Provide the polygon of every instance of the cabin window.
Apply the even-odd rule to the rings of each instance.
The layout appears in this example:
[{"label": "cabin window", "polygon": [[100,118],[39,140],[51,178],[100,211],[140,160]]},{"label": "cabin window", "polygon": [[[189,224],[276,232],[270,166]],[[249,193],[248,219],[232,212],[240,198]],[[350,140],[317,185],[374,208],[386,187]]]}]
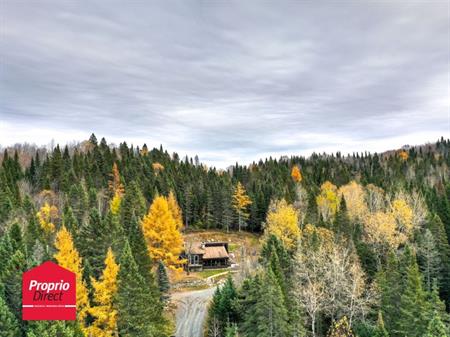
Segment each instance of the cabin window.
[{"label": "cabin window", "polygon": [[199,256],[197,255],[190,255],[189,258],[189,263],[192,264],[199,264]]}]

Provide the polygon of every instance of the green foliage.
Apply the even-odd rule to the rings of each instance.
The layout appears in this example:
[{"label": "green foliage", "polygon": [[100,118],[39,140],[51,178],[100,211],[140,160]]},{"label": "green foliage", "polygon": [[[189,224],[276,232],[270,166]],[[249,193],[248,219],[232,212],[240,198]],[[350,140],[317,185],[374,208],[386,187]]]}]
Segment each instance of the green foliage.
[{"label": "green foliage", "polygon": [[424,337],[447,337],[448,335],[448,329],[445,325],[437,311],[434,311],[434,314],[427,327],[426,333],[425,333]]},{"label": "green foliage", "polygon": [[119,284],[117,296],[118,318],[118,327],[120,336],[127,337],[142,337],[165,336],[165,327],[166,323],[162,316],[162,308],[159,302],[159,297],[156,298],[143,277],[140,273],[136,263],[132,255],[131,249],[127,241],[124,246],[124,250],[120,259],[120,268],[118,276],[118,280]]},{"label": "green foliage", "polygon": [[170,289],[170,284],[165,265],[162,261],[159,261],[158,265],[157,274],[158,285],[161,296],[161,300],[166,303],[170,298],[168,293]]},{"label": "green foliage", "polygon": [[230,275],[229,275],[225,283],[221,288],[217,288],[213,297],[212,302],[209,309],[209,327],[212,328],[212,325],[217,325],[217,329],[222,333],[225,332],[226,328],[229,324],[237,322],[239,313],[236,309],[237,290],[236,289],[233,281]]},{"label": "green foliage", "polygon": [[110,244],[109,237],[109,231],[104,220],[102,220],[99,212],[96,208],[92,208],[89,216],[89,220],[84,223],[80,229],[76,242],[77,247],[81,255],[90,265],[92,273],[92,276],[98,279],[104,267],[103,263],[106,255],[106,252]]},{"label": "green foliage", "polygon": [[426,301],[426,294],[422,287],[422,278],[419,271],[417,263],[413,263],[408,267],[405,287],[401,295],[399,305],[399,315],[397,319],[398,332],[400,335],[412,337],[421,336],[425,333],[427,322],[426,313],[427,315],[428,304]]},{"label": "green foliage", "polygon": [[[448,320],[442,301],[450,308],[450,186],[446,173],[450,164],[450,141],[441,139],[437,143],[404,151],[406,155],[356,153],[351,156],[315,154],[308,158],[294,156],[288,159],[270,158],[244,166],[237,164],[227,171],[220,171],[214,168],[207,169],[191,158],[182,159],[176,154],[170,154],[161,147],[153,149],[131,147],[124,143],[115,148],[109,147],[105,139],[91,135],[90,140],[73,147],[56,145],[51,152],[41,147],[32,154],[7,149],[1,157],[0,176],[0,287],[8,310],[29,336],[79,336],[79,329],[69,324],[56,323],[22,324],[20,317],[21,274],[25,270],[52,257],[52,235],[45,239],[36,218],[36,211],[42,204],[41,190],[50,190],[60,211],[57,226],[64,224],[72,234],[83,258],[84,278],[89,284],[91,276],[99,277],[106,250],[110,245],[126,269],[121,273],[118,299],[120,336],[168,335],[167,324],[162,315],[165,286],[161,287],[162,272],[158,273],[158,284],[152,271],[153,265],[143,238],[140,221],[155,196],[174,192],[181,208],[184,226],[188,228],[214,228],[226,230],[237,228],[238,222],[232,203],[233,188],[240,182],[253,203],[248,208],[247,230],[261,233],[271,200],[285,198],[290,204],[295,199],[297,186],[290,174],[293,166],[300,166],[303,178],[300,183],[305,192],[300,226],[310,223],[332,229],[337,237],[348,240],[349,249],[355,248],[369,283],[375,280],[380,297],[379,307],[384,323],[384,329],[377,322],[377,304],[362,323],[357,317],[352,321],[355,327],[364,325],[367,335],[402,337],[407,333],[409,337],[442,334],[438,330],[428,331],[431,327],[445,325]],[[268,237],[261,251],[262,272],[245,281],[237,290],[230,278],[214,297],[210,310],[220,322],[221,334],[242,335],[250,337],[263,336],[276,325],[279,333],[288,337],[302,335],[304,314],[295,301],[292,256],[275,237]],[[327,180],[341,187],[351,180],[382,187],[387,197],[401,191],[409,196],[416,192],[425,195],[429,216],[398,250],[390,252],[365,240],[362,223],[348,219],[352,205],[341,198],[336,216],[325,224],[319,215],[316,200],[321,185]],[[121,201],[120,213],[115,217],[109,210],[108,183],[113,162],[117,164],[125,191]],[[328,330],[333,318],[323,314],[317,323],[321,335]],[[418,270],[414,252],[409,246],[417,247]],[[30,189],[19,189],[25,179]],[[268,310],[275,314],[273,321],[267,318]]]},{"label": "green foliage", "polygon": [[271,336],[275,337],[280,336],[278,337],[286,336],[288,332],[288,315],[282,291],[279,285],[276,277],[270,269],[263,277],[261,287],[260,289],[265,291],[260,293],[260,297],[255,306],[255,313],[258,318],[258,322],[256,329],[257,336],[263,337],[267,337]]},{"label": "green foliage", "polygon": [[17,319],[10,310],[2,296],[0,294],[0,337],[21,337],[20,327]]}]

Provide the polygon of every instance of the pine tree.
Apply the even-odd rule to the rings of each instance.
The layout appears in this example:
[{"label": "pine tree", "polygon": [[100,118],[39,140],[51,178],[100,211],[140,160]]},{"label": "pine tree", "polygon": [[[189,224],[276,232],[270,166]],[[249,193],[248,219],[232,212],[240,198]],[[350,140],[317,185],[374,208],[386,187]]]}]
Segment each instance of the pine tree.
[{"label": "pine tree", "polygon": [[439,255],[439,259],[441,262],[439,274],[437,275],[437,279],[440,291],[440,294],[444,301],[446,302],[447,308],[450,308],[450,246],[447,240],[447,237],[444,226],[438,215],[433,215],[428,218],[426,225],[433,235],[435,241],[436,249]]},{"label": "pine tree", "polygon": [[379,311],[378,314],[377,324],[375,330],[374,337],[389,337],[389,334],[386,329],[385,326],[382,313],[383,312]]},{"label": "pine tree", "polygon": [[240,291],[238,302],[239,306],[239,312],[242,313],[243,318],[242,329],[244,336],[253,337],[257,337],[257,327],[259,323],[259,318],[256,312],[256,305],[260,299],[261,289],[261,280],[259,275],[257,275],[253,278],[245,280]]},{"label": "pine tree", "polygon": [[22,335],[20,330],[19,321],[10,310],[7,305],[1,294],[0,295],[0,337],[21,337]]},{"label": "pine tree", "polygon": [[426,332],[423,336],[424,337],[447,337],[448,335],[448,327],[445,326],[444,322],[442,322],[440,315],[439,315],[436,310],[433,317],[428,324]]},{"label": "pine tree", "polygon": [[170,284],[166,269],[163,262],[159,260],[157,272],[158,285],[161,296],[162,303],[166,303],[169,299],[169,294]]},{"label": "pine tree", "polygon": [[138,220],[142,218],[145,214],[147,210],[147,204],[145,199],[138,185],[133,180],[126,188],[124,196],[121,202],[120,213],[121,221],[125,234],[129,235],[130,226],[133,216]]},{"label": "pine tree", "polygon": [[398,331],[401,335],[411,337],[419,337],[424,335],[427,324],[426,313],[427,315],[427,308],[426,295],[422,287],[422,279],[416,262],[415,261],[407,268],[407,276],[405,288],[401,296],[399,305],[399,316],[397,317],[398,327]]},{"label": "pine tree", "polygon": [[109,249],[106,256],[104,269],[100,280],[91,279],[91,282],[94,290],[93,303],[89,311],[94,320],[92,324],[87,329],[89,335],[99,337],[114,337],[117,331],[117,311],[114,302],[117,291],[117,276],[119,268],[115,261],[114,255],[111,249]]},{"label": "pine tree", "polygon": [[16,315],[17,318],[20,322],[21,318],[21,310],[22,300],[21,296],[22,292],[22,274],[26,271],[27,267],[26,259],[24,253],[20,250],[16,250],[10,255],[9,259],[4,262],[2,260],[1,264],[5,263],[2,274],[0,276],[0,292],[2,289],[4,290],[5,298],[7,304],[11,310],[12,313]]},{"label": "pine tree", "polygon": [[83,282],[83,275],[82,260],[80,257],[78,252],[74,246],[71,234],[67,230],[64,226],[57,232],[55,243],[55,248],[58,250],[54,257],[60,266],[69,270],[76,274],[76,289],[77,311],[77,319],[82,327],[85,328],[84,324],[84,320],[88,312],[89,308],[88,291],[87,291],[85,282]]},{"label": "pine tree", "polygon": [[106,226],[106,222],[102,220],[97,208],[92,208],[89,216],[89,220],[82,225],[77,240],[77,248],[85,260],[89,261],[94,277],[98,278],[102,272],[104,259],[106,254],[107,248],[111,243],[109,240],[109,232]]},{"label": "pine tree", "polygon": [[343,235],[348,238],[349,238],[353,235],[350,223],[350,219],[347,210],[346,202],[344,197],[342,197],[339,206],[334,222],[335,233],[339,235]]},{"label": "pine tree", "polygon": [[441,266],[441,262],[439,257],[439,253],[436,248],[435,240],[430,230],[426,229],[419,243],[418,256],[422,262],[420,268],[425,278],[426,290],[431,292],[432,283],[433,279],[438,279]]},{"label": "pine tree", "polygon": [[258,319],[257,330],[257,336],[262,337],[283,337],[287,335],[288,331],[288,314],[281,289],[273,272],[269,269],[262,279],[262,284],[260,297],[255,306],[255,313]]},{"label": "pine tree", "polygon": [[67,322],[61,321],[33,321],[30,325],[27,330],[26,337],[80,337],[84,336],[79,330],[79,328]]},{"label": "pine tree", "polygon": [[153,297],[151,292],[148,288],[144,278],[139,273],[136,263],[133,258],[129,244],[125,243],[124,250],[121,256],[120,263],[120,270],[118,276],[118,287],[117,298],[118,318],[117,322],[120,337],[142,337],[165,336],[165,322],[162,316],[162,309],[158,298]]}]

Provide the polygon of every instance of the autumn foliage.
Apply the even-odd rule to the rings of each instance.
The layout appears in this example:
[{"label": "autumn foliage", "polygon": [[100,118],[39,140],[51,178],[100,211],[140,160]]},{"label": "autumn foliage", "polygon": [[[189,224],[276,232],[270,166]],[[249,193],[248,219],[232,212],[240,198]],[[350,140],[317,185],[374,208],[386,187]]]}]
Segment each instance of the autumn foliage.
[{"label": "autumn foliage", "polygon": [[178,269],[182,262],[179,258],[179,256],[183,248],[183,240],[177,224],[177,221],[174,217],[169,205],[167,198],[163,196],[158,196],[153,201],[150,207],[148,214],[144,216],[141,225],[147,244],[150,255],[155,262],[159,261],[163,261],[165,265],[172,269]]},{"label": "autumn foliage", "polygon": [[294,182],[296,183],[300,183],[302,180],[302,175],[300,169],[296,164],[292,169],[291,172],[291,176]]},{"label": "autumn foliage", "polygon": [[82,327],[85,327],[84,319],[89,311],[89,304],[88,293],[85,282],[83,280],[83,273],[82,260],[77,250],[74,246],[73,240],[71,235],[64,226],[57,232],[55,243],[55,247],[57,251],[54,257],[60,266],[69,270],[76,274],[76,290],[77,312],[77,319],[80,323]]},{"label": "autumn foliage", "polygon": [[94,303],[89,310],[90,315],[94,318],[93,324],[88,327],[88,336],[105,337],[113,337],[117,331],[117,311],[114,304],[115,298],[117,291],[117,276],[119,271],[119,267],[115,261],[114,255],[111,249],[109,249],[106,256],[105,263],[105,268],[99,280],[91,279],[92,286],[94,290],[93,303]]},{"label": "autumn foliage", "polygon": [[233,196],[233,206],[238,215],[238,228],[240,232],[242,226],[244,222],[248,217],[247,207],[252,204],[251,200],[248,196],[244,187],[240,182],[238,182],[235,188]]}]

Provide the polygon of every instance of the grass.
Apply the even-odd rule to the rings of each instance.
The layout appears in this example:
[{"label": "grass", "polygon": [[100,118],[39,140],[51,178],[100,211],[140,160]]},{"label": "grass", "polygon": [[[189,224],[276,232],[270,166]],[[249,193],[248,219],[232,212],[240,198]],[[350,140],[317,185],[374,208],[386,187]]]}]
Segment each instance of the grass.
[{"label": "grass", "polygon": [[229,252],[233,252],[237,250],[239,246],[239,245],[232,243],[230,243],[228,249],[229,247]]},{"label": "grass", "polygon": [[228,271],[225,269],[207,269],[209,270],[204,270],[196,273],[198,274],[198,275],[205,279],[212,276]]}]

